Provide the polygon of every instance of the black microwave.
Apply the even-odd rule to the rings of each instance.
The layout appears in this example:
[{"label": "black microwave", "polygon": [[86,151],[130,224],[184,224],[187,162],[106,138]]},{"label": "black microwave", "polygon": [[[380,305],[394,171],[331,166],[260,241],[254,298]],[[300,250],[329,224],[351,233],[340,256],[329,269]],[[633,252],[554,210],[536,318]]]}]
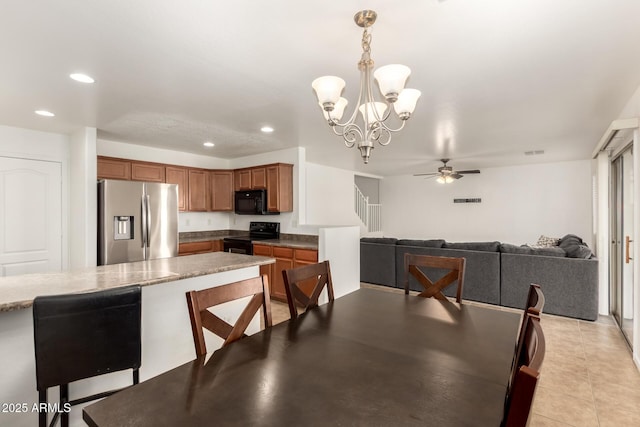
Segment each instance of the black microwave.
[{"label": "black microwave", "polygon": [[237,191],[235,193],[235,213],[243,215],[257,215],[278,214],[275,212],[267,212],[267,195],[265,189],[259,190]]}]

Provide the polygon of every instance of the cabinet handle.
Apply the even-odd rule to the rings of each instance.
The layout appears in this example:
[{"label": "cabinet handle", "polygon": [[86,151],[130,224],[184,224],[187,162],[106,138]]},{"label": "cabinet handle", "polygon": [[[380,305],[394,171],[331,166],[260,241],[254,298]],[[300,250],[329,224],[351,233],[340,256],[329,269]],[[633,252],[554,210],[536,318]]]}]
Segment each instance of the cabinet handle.
[{"label": "cabinet handle", "polygon": [[630,243],[634,241],[632,240],[631,240],[629,236],[626,236],[625,239],[625,253],[626,251],[625,258],[625,263],[629,264],[628,263],[633,259],[629,256],[630,250]]}]

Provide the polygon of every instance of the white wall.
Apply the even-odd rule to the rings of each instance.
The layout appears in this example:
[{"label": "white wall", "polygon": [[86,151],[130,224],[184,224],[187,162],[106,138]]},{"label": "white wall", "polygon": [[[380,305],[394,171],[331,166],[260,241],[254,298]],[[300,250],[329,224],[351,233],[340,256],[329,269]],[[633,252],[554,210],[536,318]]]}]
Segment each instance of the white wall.
[{"label": "white wall", "polygon": [[[559,237],[571,233],[582,237],[592,248],[591,164],[590,160],[483,169],[481,174],[467,176],[451,184],[438,184],[435,180],[409,176],[388,177],[381,181],[381,200],[383,211],[383,229],[386,236],[402,238],[442,238],[449,241],[498,241],[516,244],[535,243],[540,235]],[[482,198],[482,203],[454,204],[453,198]]]},{"label": "white wall", "polygon": [[[339,298],[360,288],[360,245],[359,241],[360,237],[360,228],[355,226],[349,227],[338,227],[320,228],[319,234],[318,261],[328,260],[330,263],[331,274],[335,298]],[[323,291],[322,298],[322,302],[326,302],[326,291]]]},{"label": "white wall", "polygon": [[307,215],[307,223],[326,225],[360,225],[359,219],[354,210],[354,172],[346,170],[310,163],[306,163]]},{"label": "white wall", "polygon": [[70,167],[70,176],[69,217],[69,265],[71,269],[88,267],[97,265],[97,244],[96,240],[97,232],[97,196],[96,175],[97,171],[96,160],[96,128],[83,128],[71,134],[69,143]]}]

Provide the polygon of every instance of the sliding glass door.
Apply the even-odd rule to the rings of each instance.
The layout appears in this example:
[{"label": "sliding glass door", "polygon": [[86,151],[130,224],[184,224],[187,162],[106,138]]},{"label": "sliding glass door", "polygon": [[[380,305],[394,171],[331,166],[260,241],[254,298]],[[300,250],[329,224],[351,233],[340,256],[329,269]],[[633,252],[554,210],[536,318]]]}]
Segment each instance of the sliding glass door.
[{"label": "sliding glass door", "polygon": [[611,265],[611,312],[619,325],[625,337],[631,346],[633,341],[633,315],[634,311],[633,302],[634,298],[633,291],[633,284],[634,272],[632,259],[635,255],[632,250],[633,236],[633,221],[634,203],[633,192],[634,182],[633,159],[633,147],[622,152],[612,163],[612,203],[613,207]]}]

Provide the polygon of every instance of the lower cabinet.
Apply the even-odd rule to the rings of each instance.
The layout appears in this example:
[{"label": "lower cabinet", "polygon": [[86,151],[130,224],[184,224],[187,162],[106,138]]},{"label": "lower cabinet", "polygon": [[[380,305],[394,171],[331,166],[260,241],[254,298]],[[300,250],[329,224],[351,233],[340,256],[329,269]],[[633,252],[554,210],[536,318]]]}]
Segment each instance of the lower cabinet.
[{"label": "lower cabinet", "polygon": [[203,253],[223,251],[223,240],[214,240],[212,241],[203,241],[183,243],[179,243],[178,254],[180,256],[187,255],[191,255]]},{"label": "lower cabinet", "polygon": [[[275,258],[275,263],[267,266],[261,266],[260,273],[268,275],[271,298],[285,302],[287,301],[282,271],[305,265],[317,263],[318,255],[318,251],[313,249],[296,249],[288,247],[257,244],[253,244],[253,255],[267,256]],[[313,287],[316,283],[314,282],[306,286],[303,283],[303,291],[308,286]]]}]

